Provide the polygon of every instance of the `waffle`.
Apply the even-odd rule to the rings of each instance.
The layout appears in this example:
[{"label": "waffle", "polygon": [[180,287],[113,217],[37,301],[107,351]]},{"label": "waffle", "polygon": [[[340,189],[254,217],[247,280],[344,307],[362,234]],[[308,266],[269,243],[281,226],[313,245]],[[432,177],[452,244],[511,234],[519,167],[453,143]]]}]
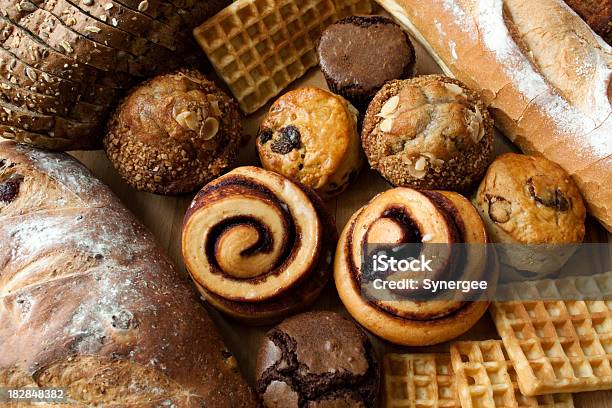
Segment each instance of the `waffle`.
[{"label": "waffle", "polygon": [[[507,285],[502,288],[506,292],[514,292],[514,300],[494,303],[491,308],[493,319],[510,357],[517,369],[518,383],[524,395],[538,395],[559,392],[580,392],[612,388],[612,371],[611,367],[612,351],[612,272],[586,277],[557,279]],[[563,300],[544,300],[540,299],[567,299]]]},{"label": "waffle", "polygon": [[449,354],[386,354],[384,361],[384,373],[385,401],[383,406],[387,408],[459,408],[460,404],[456,392],[455,383]]},{"label": "waffle", "polygon": [[244,113],[252,113],[276,96],[292,82],[305,74],[307,70],[317,64],[316,44],[323,29],[348,13],[369,13],[373,8],[368,0],[238,0],[194,30],[194,36],[208,57],[219,76],[224,80],[239,103]]},{"label": "waffle", "polygon": [[457,390],[462,408],[491,408],[495,407],[514,408],[532,407],[551,408],[574,408],[572,394],[553,394],[535,397],[524,396],[519,390],[516,379],[516,373],[512,364],[508,359],[502,342],[498,340],[457,342],[451,345],[451,356],[452,366],[456,375]]}]

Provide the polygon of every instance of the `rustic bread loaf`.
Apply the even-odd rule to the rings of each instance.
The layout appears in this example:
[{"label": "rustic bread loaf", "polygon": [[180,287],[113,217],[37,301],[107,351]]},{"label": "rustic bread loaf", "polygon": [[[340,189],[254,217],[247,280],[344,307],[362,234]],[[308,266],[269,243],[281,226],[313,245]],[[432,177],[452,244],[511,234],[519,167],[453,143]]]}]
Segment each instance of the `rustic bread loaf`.
[{"label": "rustic bread loaf", "polygon": [[0,145],[0,270],[0,295],[2,299],[0,334],[0,387],[26,386],[63,387],[74,404],[108,406],[255,407],[255,398],[237,370],[235,359],[226,348],[187,280],[174,269],[148,231],[127,211],[104,185],[98,181],[80,164],[64,155],[47,153],[5,142]]},{"label": "rustic bread loaf", "polygon": [[427,47],[447,74],[455,76],[471,87],[481,91],[496,120],[496,125],[525,152],[542,155],[562,166],[575,180],[588,204],[589,211],[612,231],[612,176],[612,107],[610,102],[612,73],[612,49],[560,0],[448,0],[437,2],[424,2],[416,0],[377,0],[388,10]]}]

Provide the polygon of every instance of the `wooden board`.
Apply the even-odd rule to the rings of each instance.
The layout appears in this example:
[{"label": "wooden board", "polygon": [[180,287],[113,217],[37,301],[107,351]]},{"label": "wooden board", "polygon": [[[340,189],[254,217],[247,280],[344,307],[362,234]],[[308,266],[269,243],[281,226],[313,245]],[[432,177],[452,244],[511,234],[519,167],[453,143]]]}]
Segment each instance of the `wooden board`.
[{"label": "wooden board", "polygon": [[[74,154],[114,191],[130,210],[146,225],[152,230],[161,244],[168,252],[181,271],[185,272],[180,253],[180,237],[183,215],[193,196],[166,197],[136,192],[122,181],[101,150],[97,152],[79,152]],[[242,369],[252,384],[256,351],[263,335],[268,328],[250,328],[228,320],[209,308],[215,320],[219,326],[230,348],[234,351]],[[341,196],[327,203],[336,218],[339,231],[341,230],[352,213],[368,201],[376,194],[390,187],[378,174],[371,170],[365,169],[351,187]],[[239,164],[257,164],[254,139],[260,121],[267,110],[267,106],[244,120],[245,133],[250,136],[250,140],[242,150]],[[575,396],[576,407],[589,408],[599,408],[612,407],[612,391],[605,392],[583,393]],[[448,351],[448,343],[433,347],[419,348],[398,347],[371,336],[380,356],[389,351],[398,352]],[[499,338],[488,315],[485,315],[481,321],[460,339],[482,339]],[[313,308],[334,310],[346,314],[331,283]],[[440,69],[426,52],[415,41],[419,74],[434,73],[441,73]],[[590,241],[599,242],[609,242],[610,235],[595,221],[590,220],[587,234]],[[293,84],[292,89],[306,84],[326,88],[325,82],[318,69],[313,69],[305,77]],[[501,152],[514,149],[503,137],[498,135],[496,142],[496,152]]]}]

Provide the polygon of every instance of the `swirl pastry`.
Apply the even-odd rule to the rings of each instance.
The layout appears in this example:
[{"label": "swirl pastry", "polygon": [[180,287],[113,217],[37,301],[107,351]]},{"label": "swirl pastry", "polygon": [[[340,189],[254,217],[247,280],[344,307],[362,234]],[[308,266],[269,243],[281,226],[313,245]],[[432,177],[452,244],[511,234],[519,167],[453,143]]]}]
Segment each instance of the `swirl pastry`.
[{"label": "swirl pastry", "polygon": [[240,167],[206,185],[196,196],[185,216],[182,237],[182,250],[185,264],[198,288],[206,300],[219,310],[240,320],[254,324],[269,323],[302,309],[314,301],[328,281],[337,234],[333,220],[316,194],[278,174],[254,167]]},{"label": "swirl pastry", "polygon": [[[423,242],[441,244],[485,244],[487,240],[484,226],[477,212],[466,198],[454,192],[420,191],[407,188],[396,188],[379,194],[352,216],[341,235],[337,248],[334,270],[335,283],[341,299],[349,312],[358,322],[377,335],[396,344],[417,346],[435,344],[449,340],[465,332],[477,322],[487,309],[489,302],[481,301],[471,302],[456,298],[423,301],[415,292],[392,296],[368,296],[366,278],[363,273],[362,260],[368,244],[403,244]],[[452,245],[430,246],[424,245],[422,251],[433,248],[448,248],[448,252],[440,249],[440,261],[432,265],[434,270],[431,279],[446,280],[469,273],[469,280],[486,279],[491,287],[495,282],[498,274],[495,256],[488,253],[485,245],[465,245],[462,252]]]}]

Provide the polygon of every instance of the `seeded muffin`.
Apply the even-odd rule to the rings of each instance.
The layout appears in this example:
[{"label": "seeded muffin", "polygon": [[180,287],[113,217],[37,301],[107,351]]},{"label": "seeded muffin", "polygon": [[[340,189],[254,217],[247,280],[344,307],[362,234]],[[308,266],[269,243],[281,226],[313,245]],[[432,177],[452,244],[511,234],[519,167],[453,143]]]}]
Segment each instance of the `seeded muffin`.
[{"label": "seeded muffin", "polygon": [[[507,153],[498,157],[489,168],[479,187],[473,202],[483,218],[490,238],[495,242],[514,245],[499,247],[502,262],[519,270],[533,272],[522,276],[540,277],[560,269],[575,250],[574,244],[582,242],[585,234],[586,209],[578,188],[573,180],[561,167],[545,158],[511,153]],[[538,244],[554,244],[547,247]]]},{"label": "seeded muffin", "polygon": [[482,178],[493,156],[493,122],[486,107],[477,93],[471,90],[459,81],[439,75],[426,75],[407,80],[390,81],[375,96],[366,113],[362,134],[362,143],[371,166],[394,185],[424,189],[464,191]]},{"label": "seeded muffin", "polygon": [[379,368],[372,346],[367,337],[355,324],[334,312],[321,311],[306,313],[287,319],[266,334],[258,354],[256,372],[256,387],[265,408],[296,408],[300,407],[319,408],[333,407],[354,408],[367,408],[376,406],[379,381]]},{"label": "seeded muffin", "polygon": [[272,105],[258,132],[257,147],[260,159],[264,168],[274,171],[314,189],[324,199],[341,193],[356,176],[362,164],[362,157],[357,129],[357,110],[343,98],[321,89],[312,87],[305,87],[285,94]]},{"label": "seeded muffin", "polygon": [[111,118],[104,142],[106,152],[111,162],[128,184],[139,190],[161,194],[179,194],[195,191],[231,167],[237,156],[241,135],[240,119],[236,103],[197,70],[181,70],[176,72],[151,79],[138,86],[124,99]]},{"label": "seeded muffin", "polygon": [[414,73],[415,65],[415,51],[407,33],[398,25],[388,18],[380,16],[349,16],[328,27],[322,34],[318,47],[319,63],[330,90],[345,97],[359,109],[365,109],[378,90],[389,80],[410,78]]}]

